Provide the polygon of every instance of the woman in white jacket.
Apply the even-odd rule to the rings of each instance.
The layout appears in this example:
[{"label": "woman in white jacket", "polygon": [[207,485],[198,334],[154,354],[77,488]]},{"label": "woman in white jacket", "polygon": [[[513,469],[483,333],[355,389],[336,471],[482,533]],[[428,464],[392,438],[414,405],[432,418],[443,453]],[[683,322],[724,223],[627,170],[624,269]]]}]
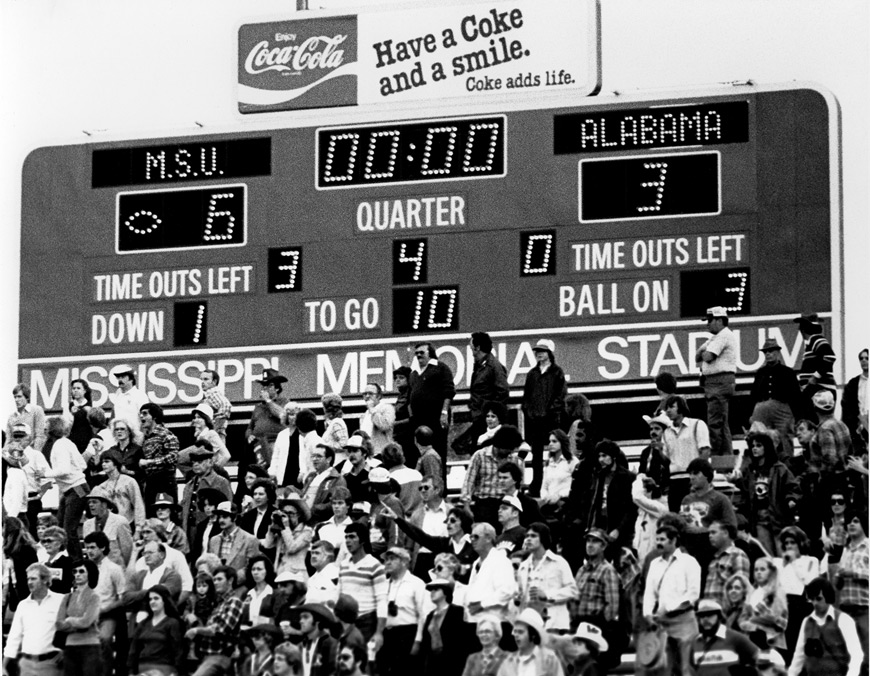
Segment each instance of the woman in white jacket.
[{"label": "woman in white jacket", "polygon": [[655,549],[656,530],[658,522],[661,516],[669,512],[666,496],[662,494],[661,488],[657,485],[655,481],[644,474],[638,474],[632,486],[632,498],[638,509],[638,513],[633,542],[633,546],[637,552],[639,562],[643,562],[646,556]]}]

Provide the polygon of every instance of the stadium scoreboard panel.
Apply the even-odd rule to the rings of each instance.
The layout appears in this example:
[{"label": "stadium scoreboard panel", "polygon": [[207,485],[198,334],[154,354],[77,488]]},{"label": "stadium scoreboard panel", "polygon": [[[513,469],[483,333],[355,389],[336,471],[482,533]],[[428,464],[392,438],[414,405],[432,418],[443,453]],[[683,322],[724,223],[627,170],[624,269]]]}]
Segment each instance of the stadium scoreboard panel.
[{"label": "stadium scoreboard panel", "polygon": [[237,131],[232,133],[39,148],[27,158],[23,174],[20,351],[21,374],[48,408],[59,407],[71,378],[87,377],[98,400],[115,387],[108,371],[120,362],[134,366],[151,398],[166,405],[197,401],[199,368],[218,367],[232,400],[248,399],[261,369],[270,365],[291,376],[290,396],[310,401],[326,391],[356,394],[369,378],[391,385],[391,369],[409,361],[412,342],[433,338],[464,388],[470,369],[467,334],[482,329],[493,334],[514,386],[521,386],[537,338],[555,338],[558,360],[576,386],[635,385],[662,367],[692,375],[706,307],[725,305],[741,338],[741,368],[758,367],[758,346],[769,336],[779,337],[791,362],[801,349],[789,317],[805,310],[836,314],[838,211],[836,103],[813,86],[736,87],[664,97],[589,99],[569,107],[519,110]]}]

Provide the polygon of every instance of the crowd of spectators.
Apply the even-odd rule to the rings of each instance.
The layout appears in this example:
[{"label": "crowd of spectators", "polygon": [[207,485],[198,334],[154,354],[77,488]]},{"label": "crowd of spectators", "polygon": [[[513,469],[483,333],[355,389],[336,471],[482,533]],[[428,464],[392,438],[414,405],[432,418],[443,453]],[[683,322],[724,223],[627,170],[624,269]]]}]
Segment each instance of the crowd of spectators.
[{"label": "crowd of spectators", "polygon": [[[506,374],[486,333],[472,333],[471,424],[456,435],[454,449],[470,455],[459,496],[447,494],[447,449],[450,445],[454,376],[429,342],[416,345],[414,365],[397,369],[395,401],[375,382],[364,388],[365,409],[357,430],[347,426],[339,394],[325,394],[320,413],[288,400],[285,375],[266,368],[242,449],[228,446],[227,427],[232,411],[215,371],[202,372],[203,398],[190,413],[193,443],[185,448],[165,423],[163,409],[138,390],[133,370],[116,371],[119,387],[106,410],[93,407],[88,382],[72,381],[70,402],[61,415],[45,417],[25,385],[17,384],[3,452],[3,607],[8,626],[3,671],[28,675],[269,676],[383,675],[512,676],[621,673],[707,675],[738,673],[856,676],[867,669],[870,554],[867,537],[867,349],[859,355],[862,374],[846,385],[838,418],[832,352],[815,314],[796,319],[806,341],[803,364],[796,371],[784,365],[776,340],[763,344],[764,362],[750,391],[754,407],[745,429],[746,450],[735,451],[727,405],[734,391],[734,345],[725,308],[709,309],[710,338],[697,352],[708,419],[694,418],[671,373],[656,375],[657,403],[644,417],[650,439],[634,467],[620,445],[595,433],[590,403],[579,393],[569,394],[553,340],[538,340],[522,394],[520,426],[513,425]],[[42,498],[53,484],[60,494],[57,513],[43,509]]]}]

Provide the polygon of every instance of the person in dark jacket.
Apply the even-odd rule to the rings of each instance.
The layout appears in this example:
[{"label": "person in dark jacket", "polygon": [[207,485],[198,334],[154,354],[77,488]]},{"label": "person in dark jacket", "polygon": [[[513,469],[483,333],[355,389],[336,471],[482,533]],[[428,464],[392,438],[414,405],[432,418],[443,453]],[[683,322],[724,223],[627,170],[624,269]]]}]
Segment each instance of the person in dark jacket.
[{"label": "person in dark jacket", "polygon": [[464,622],[464,608],[453,603],[454,584],[449,580],[437,579],[425,585],[435,607],[425,618],[420,654],[422,658],[424,676],[457,676],[461,674],[471,649],[476,642],[471,632],[471,624]]},{"label": "person in dark jacket", "polygon": [[844,389],[842,401],[842,422],[849,428],[852,438],[853,451],[856,456],[867,452],[868,446],[868,428],[867,409],[868,403],[865,397],[863,412],[860,406],[860,389],[864,388],[866,393],[868,374],[868,361],[870,354],[867,349],[863,349],[858,355],[862,373],[849,380]]},{"label": "person in dark jacket", "polygon": [[494,403],[507,404],[509,389],[506,369],[492,353],[492,341],[488,333],[476,332],[471,334],[469,343],[474,361],[469,389],[470,398],[468,407],[471,418],[471,425],[453,441],[452,447],[457,453],[470,454],[476,450],[476,440],[486,429],[485,415],[487,405]]},{"label": "person in dark jacket", "polygon": [[757,421],[778,432],[781,446],[781,459],[791,458],[794,454],[793,444],[795,416],[802,413],[801,407],[803,403],[799,384],[795,372],[783,363],[781,347],[775,339],[768,339],[760,349],[764,355],[765,363],[757,372],[751,390],[751,398],[755,404],[749,423]]},{"label": "person in dark jacket", "polygon": [[776,533],[786,526],[793,525],[795,510],[801,498],[800,485],[789,469],[778,459],[772,438],[769,434],[757,433],[748,435],[747,440],[750,456],[742,471],[740,482],[740,488],[743,494],[743,503],[748,511],[747,515],[756,535],[768,551],[776,552],[775,541]]},{"label": "person in dark jacket", "polygon": [[447,431],[449,426],[451,402],[455,395],[455,388],[452,371],[446,364],[438,360],[434,345],[424,342],[416,345],[414,353],[419,367],[419,371],[412,370],[409,381],[409,408],[411,419],[412,431],[424,424],[434,431],[433,446],[442,458],[442,464],[446,468]]},{"label": "person in dark jacket", "polygon": [[544,448],[548,440],[549,431],[560,427],[566,392],[566,381],[564,372],[555,362],[555,343],[548,339],[540,339],[533,348],[537,364],[528,371],[524,386],[522,409],[525,421],[525,436],[532,449],[533,479],[528,492],[533,497],[539,497],[543,477],[544,461]]}]

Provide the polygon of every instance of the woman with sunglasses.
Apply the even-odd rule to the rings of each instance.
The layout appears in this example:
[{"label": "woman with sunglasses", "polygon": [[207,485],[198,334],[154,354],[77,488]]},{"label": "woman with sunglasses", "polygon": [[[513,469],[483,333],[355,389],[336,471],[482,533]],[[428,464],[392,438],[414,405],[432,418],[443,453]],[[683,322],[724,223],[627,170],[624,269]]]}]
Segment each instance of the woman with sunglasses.
[{"label": "woman with sunglasses", "polygon": [[845,515],[847,507],[846,490],[836,488],[831,491],[828,503],[822,507],[824,513],[821,540],[824,550],[828,558],[828,571],[829,579],[833,579],[847,540]]}]

